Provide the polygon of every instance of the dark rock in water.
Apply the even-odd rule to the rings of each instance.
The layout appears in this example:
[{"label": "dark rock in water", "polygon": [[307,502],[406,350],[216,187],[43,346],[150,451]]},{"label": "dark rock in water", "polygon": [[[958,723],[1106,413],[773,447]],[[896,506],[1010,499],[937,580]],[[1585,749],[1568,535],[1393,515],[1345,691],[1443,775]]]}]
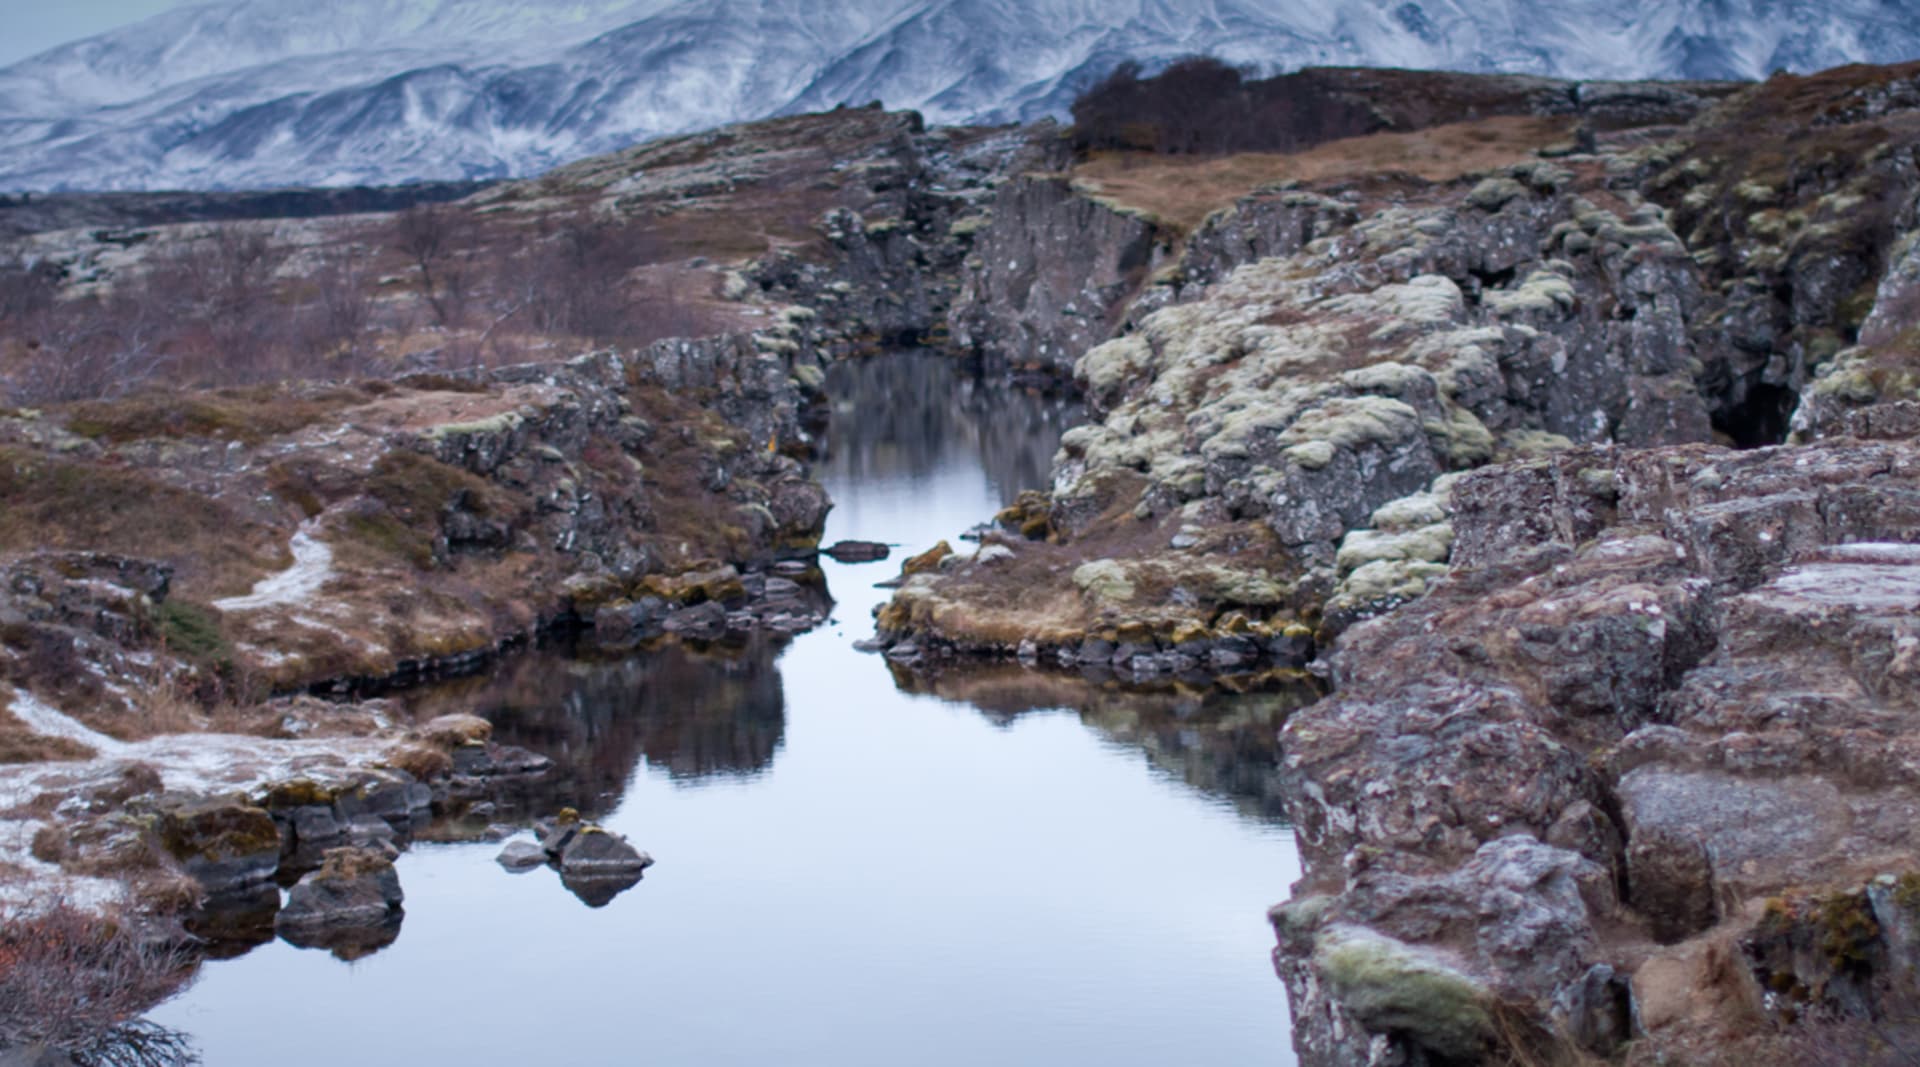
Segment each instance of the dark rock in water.
[{"label": "dark rock in water", "polygon": [[374,942],[384,945],[392,940],[390,927],[397,927],[404,896],[392,860],[374,850],[349,847],[329,850],[321,867],[300,879],[275,919],[275,929],[291,942],[305,946],[333,948],[340,944],[350,951],[363,949]]},{"label": "dark rock in water", "polygon": [[889,646],[888,642],[877,637],[855,641],[851,647],[856,651],[866,653],[884,652]]},{"label": "dark rock in water", "polygon": [[266,810],[234,799],[166,798],[159,804],[161,844],[209,894],[229,892],[268,881],[278,869],[282,848],[280,830]]},{"label": "dark rock in water", "polygon": [[297,846],[303,848],[320,846],[339,841],[346,835],[347,829],[337,818],[331,805],[312,804],[295,808],[288,819]]},{"label": "dark rock in water", "polygon": [[584,825],[569,835],[557,851],[556,858],[563,874],[577,878],[636,875],[653,864],[651,857],[630,845],[624,837],[596,826]]},{"label": "dark rock in water", "polygon": [[863,563],[885,560],[890,554],[890,546],[883,543],[852,540],[842,540],[822,552],[840,563]]},{"label": "dark rock in water", "polygon": [[432,789],[406,772],[394,768],[368,773],[365,780],[354,788],[340,793],[333,800],[338,817],[349,822],[363,815],[373,815],[392,822],[407,822],[415,817],[429,815],[432,801]]},{"label": "dark rock in water", "polygon": [[916,660],[921,657],[921,650],[917,644],[906,642],[894,645],[886,650],[885,655],[890,660],[901,662]]},{"label": "dark rock in water", "polygon": [[662,625],[668,633],[698,637],[718,637],[726,631],[728,624],[728,614],[721,602],[707,601],[702,603],[677,610],[669,614]]},{"label": "dark rock in water", "polygon": [[399,936],[403,916],[397,912],[385,922],[361,927],[326,927],[314,929],[291,928],[280,931],[281,939],[298,948],[324,949],[340,961],[351,962],[371,956],[392,944]]},{"label": "dark rock in water", "polygon": [[1081,645],[1078,654],[1078,659],[1080,663],[1103,665],[1110,663],[1115,653],[1114,643],[1096,637],[1086,639]]},{"label": "dark rock in water", "polygon": [[516,840],[508,843],[496,858],[496,862],[509,871],[519,873],[545,864],[550,859],[546,849],[536,842],[523,840]]},{"label": "dark rock in water", "polygon": [[649,596],[631,602],[623,601],[598,607],[591,618],[595,635],[599,640],[616,641],[638,637],[656,629],[669,611],[667,603],[659,597]]}]

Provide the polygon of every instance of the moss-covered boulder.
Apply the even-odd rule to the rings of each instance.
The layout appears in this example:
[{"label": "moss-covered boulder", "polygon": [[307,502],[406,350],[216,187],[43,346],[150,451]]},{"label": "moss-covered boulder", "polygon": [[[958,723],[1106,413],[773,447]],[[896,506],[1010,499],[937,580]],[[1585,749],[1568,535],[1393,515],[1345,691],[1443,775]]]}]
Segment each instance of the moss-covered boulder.
[{"label": "moss-covered boulder", "polygon": [[234,798],[197,798],[169,797],[159,802],[159,830],[162,847],[210,894],[223,894],[268,881],[278,869],[282,848],[281,832],[267,810]]},{"label": "moss-covered boulder", "polygon": [[1337,926],[1322,932],[1312,961],[1336,1001],[1369,1032],[1395,1035],[1448,1062],[1478,1062],[1495,1036],[1492,994],[1481,984],[1428,949],[1415,947],[1359,927]]}]

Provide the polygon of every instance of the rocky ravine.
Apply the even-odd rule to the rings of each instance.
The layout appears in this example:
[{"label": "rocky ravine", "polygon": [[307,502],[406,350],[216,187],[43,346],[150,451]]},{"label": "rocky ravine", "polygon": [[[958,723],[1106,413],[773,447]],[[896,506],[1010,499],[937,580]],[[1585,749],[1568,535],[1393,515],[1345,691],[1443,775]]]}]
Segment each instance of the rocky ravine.
[{"label": "rocky ravine", "polygon": [[1770,1054],[1813,1026],[1836,1048],[1913,1017],[1920,841],[1914,840],[1910,674],[1920,550],[1916,517],[1916,194],[1920,192],[1920,99],[1908,66],[1775,79],[1702,112],[1687,126],[1633,130],[1488,173],[1438,181],[1371,169],[1258,192],[1210,219],[1090,333],[1121,331],[1074,365],[1096,417],[1064,443],[1049,491],[1023,499],[977,552],[916,560],[877,622],[897,658],[931,670],[981,657],[1121,670],[1140,678],[1317,662],[1333,692],[1284,727],[1285,783],[1309,872],[1274,920],[1302,1058],[1312,1064],[1425,1064],[1622,1057],[1655,1063]]},{"label": "rocky ravine", "polygon": [[[827,502],[801,464],[824,356],[940,337],[1024,372],[1072,366],[1096,419],[1068,436],[1048,491],[1023,498],[976,553],[919,557],[878,624],[903,671],[988,657],[1156,678],[1292,679],[1317,656],[1334,694],[1287,725],[1285,790],[1311,861],[1307,880],[1275,920],[1302,1051],[1316,1064],[1470,1062],[1502,1055],[1616,1054],[1630,1036],[1681,1051],[1772,1014],[1893,1012],[1910,959],[1903,704],[1911,528],[1904,506],[1914,415],[1916,104],[1912,67],[1778,79],[1721,100],[1683,87],[1530,85],[1518,114],[1565,118],[1553,144],[1508,144],[1470,108],[1387,130],[1469,119],[1454,135],[1497,145],[1500,164],[1435,178],[1384,165],[1371,138],[1325,145],[1309,177],[1248,192],[1189,232],[1078,179],[1053,130],[926,131],[914,117],[857,109],[675,139],[479,194],[469,207],[511,221],[582,209],[651,215],[704,235],[759,224],[719,294],[767,325],[757,331],[472,374],[163,396],[0,414],[6,716],[0,739],[33,764],[4,773],[6,861],[35,877],[143,879],[153,901],[291,877],[340,844],[380,852],[381,831],[546,770],[458,722],[407,730],[378,705],[252,700],[265,690],[411,676],[472,660],[557,621],[620,639],[806,627],[819,611],[800,586]],[[398,908],[379,858],[354,853],[329,869],[372,914]],[[168,741],[219,714],[273,742]]]}]

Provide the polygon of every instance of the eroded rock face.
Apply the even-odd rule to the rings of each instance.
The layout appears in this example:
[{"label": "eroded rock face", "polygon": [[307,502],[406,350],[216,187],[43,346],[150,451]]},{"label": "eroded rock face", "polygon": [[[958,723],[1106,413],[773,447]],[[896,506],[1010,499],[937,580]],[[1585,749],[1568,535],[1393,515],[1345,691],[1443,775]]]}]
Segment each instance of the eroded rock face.
[{"label": "eroded rock face", "polygon": [[1170,238],[1151,217],[1126,211],[1077,193],[1064,175],[1015,176],[1000,187],[990,209],[993,224],[974,241],[950,317],[953,342],[1012,369],[1065,373],[1082,353],[1113,335],[1128,303],[1171,254]]},{"label": "eroded rock face", "polygon": [[[1690,258],[1657,206],[1618,197],[1558,164],[1532,163],[1479,182],[1436,187],[1373,206],[1303,190],[1258,194],[1211,222],[1188,253],[1202,278],[1236,255],[1270,253],[1140,320],[1137,331],[1090,350],[1075,367],[1096,418],[1065,436],[1049,494],[1002,520],[1022,534],[905,585],[880,619],[882,638],[965,652],[1007,655],[1029,640],[1043,661],[1078,653],[1089,637],[1162,655],[1195,638],[1218,641],[1223,616],[1241,613],[1258,662],[1282,662],[1294,652],[1277,644],[1304,632],[1326,641],[1354,622],[1419,596],[1456,551],[1450,520],[1454,474],[1500,459],[1599,441],[1651,445],[1707,440],[1712,428],[1694,381],[1693,321],[1706,312]],[[1022,604],[1002,608],[992,593],[999,574],[1034,580]],[[1251,228],[1240,246],[1222,251],[1238,219]]]},{"label": "eroded rock face", "polygon": [[[1290,804],[1309,863],[1301,900],[1276,914],[1281,971],[1294,995],[1301,1045],[1319,1063],[1353,1063],[1372,1042],[1441,1056],[1458,1035],[1378,1015],[1371,991],[1346,1007],[1332,957],[1356,927],[1394,940],[1598,1054],[1618,1041],[1625,982],[1642,992],[1655,1040],[1698,1040],[1703,1027],[1743,1025],[1730,1009],[1673,1008],[1662,999],[1679,974],[1729,956],[1700,946],[1739,941],[1738,964],[1684,980],[1793,1010],[1880,1010],[1872,974],[1888,976],[1905,956],[1897,875],[1920,868],[1920,844],[1907,813],[1918,811],[1908,661],[1920,596],[1920,529],[1904,503],[1920,482],[1920,449],[1911,442],[1835,441],[1762,451],[1581,449],[1476,472],[1453,486],[1454,569],[1422,598],[1347,631],[1330,655],[1335,696],[1293,717],[1283,730]],[[1499,887],[1497,901],[1458,902],[1466,887]],[[1480,933],[1465,941],[1457,925],[1471,917]]]}]

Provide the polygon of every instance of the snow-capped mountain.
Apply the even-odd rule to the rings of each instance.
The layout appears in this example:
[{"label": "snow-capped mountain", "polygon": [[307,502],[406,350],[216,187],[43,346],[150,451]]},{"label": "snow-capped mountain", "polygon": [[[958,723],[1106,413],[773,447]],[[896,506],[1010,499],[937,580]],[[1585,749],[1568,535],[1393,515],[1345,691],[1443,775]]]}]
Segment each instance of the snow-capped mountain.
[{"label": "snow-capped mountain", "polygon": [[113,189],[369,183],[523,174],[638,140],[758,116],[876,100],[924,111],[932,122],[1026,119],[1063,111],[1074,95],[1124,58],[1153,63],[1202,52],[1271,72],[1322,63],[1535,73],[1577,78],[1753,78],[1856,61],[1891,62],[1920,57],[1920,0],[838,0],[232,0],[181,9],[0,68],[0,189]]}]

